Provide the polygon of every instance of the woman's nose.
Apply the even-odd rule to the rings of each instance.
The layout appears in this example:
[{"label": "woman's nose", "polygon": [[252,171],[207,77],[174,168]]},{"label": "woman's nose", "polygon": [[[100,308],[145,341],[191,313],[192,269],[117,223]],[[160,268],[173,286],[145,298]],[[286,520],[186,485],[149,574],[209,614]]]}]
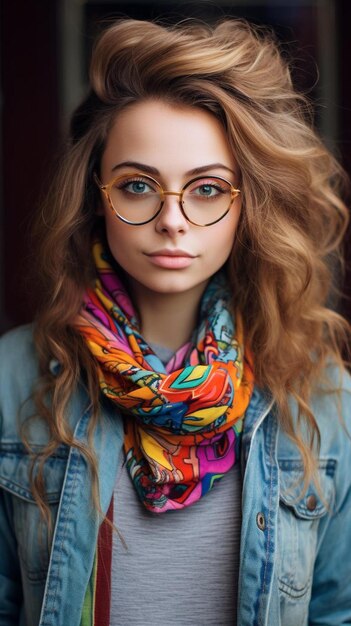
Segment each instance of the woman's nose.
[{"label": "woman's nose", "polygon": [[180,203],[180,194],[174,192],[168,192],[165,197],[163,206],[161,211],[157,217],[155,227],[158,232],[166,232],[172,235],[179,233],[186,232],[189,228],[189,224],[182,211]]}]

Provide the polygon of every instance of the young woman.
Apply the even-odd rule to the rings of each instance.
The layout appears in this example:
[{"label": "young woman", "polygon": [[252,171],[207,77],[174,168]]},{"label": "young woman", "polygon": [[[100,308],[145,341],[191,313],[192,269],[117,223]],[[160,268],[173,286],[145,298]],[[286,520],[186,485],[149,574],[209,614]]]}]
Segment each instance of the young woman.
[{"label": "young woman", "polygon": [[331,290],[331,259],[335,268],[348,214],[340,198],[341,170],[310,127],[308,103],[293,89],[288,68],[271,37],[241,21],[226,21],[213,28],[189,24],[171,28],[130,19],[110,26],[96,43],[91,64],[91,91],[73,117],[69,144],[39,220],[42,302],[35,325],[10,332],[1,340],[1,494],[0,625],[83,626],[241,625],[291,626],[351,624],[351,495],[350,461],[351,384],[342,364],[341,351],[348,324],[326,305]]}]

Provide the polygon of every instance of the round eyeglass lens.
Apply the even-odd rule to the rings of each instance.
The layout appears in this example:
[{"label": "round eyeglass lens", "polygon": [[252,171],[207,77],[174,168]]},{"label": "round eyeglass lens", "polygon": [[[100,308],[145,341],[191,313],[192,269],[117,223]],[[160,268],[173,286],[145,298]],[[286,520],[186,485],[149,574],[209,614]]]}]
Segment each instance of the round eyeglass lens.
[{"label": "round eyeglass lens", "polygon": [[230,183],[223,179],[215,177],[207,177],[205,178],[198,178],[191,181],[185,186],[182,200],[184,213],[191,222],[198,225],[208,225],[214,223],[226,214],[230,207],[232,199],[232,187]]},{"label": "round eyeglass lens", "polygon": [[121,218],[131,223],[139,224],[151,220],[157,213],[161,205],[161,189],[155,181],[147,177],[135,176],[118,177],[114,182],[109,192],[111,202],[114,209]]}]

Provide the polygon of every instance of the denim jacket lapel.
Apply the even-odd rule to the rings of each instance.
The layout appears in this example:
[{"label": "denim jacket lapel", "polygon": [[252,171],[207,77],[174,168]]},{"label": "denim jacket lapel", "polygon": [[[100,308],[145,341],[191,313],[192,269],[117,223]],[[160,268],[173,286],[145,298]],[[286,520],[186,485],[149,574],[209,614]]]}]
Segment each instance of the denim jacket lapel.
[{"label": "denim jacket lapel", "polygon": [[272,593],[274,577],[274,556],[276,548],[277,518],[279,495],[277,455],[277,422],[270,396],[255,388],[244,422],[244,430],[242,444],[243,483],[242,506],[242,521],[238,601],[238,622],[242,626],[262,626],[268,624],[268,615],[276,614],[277,621],[270,621],[269,624],[279,625],[279,606],[273,611],[272,602]]}]

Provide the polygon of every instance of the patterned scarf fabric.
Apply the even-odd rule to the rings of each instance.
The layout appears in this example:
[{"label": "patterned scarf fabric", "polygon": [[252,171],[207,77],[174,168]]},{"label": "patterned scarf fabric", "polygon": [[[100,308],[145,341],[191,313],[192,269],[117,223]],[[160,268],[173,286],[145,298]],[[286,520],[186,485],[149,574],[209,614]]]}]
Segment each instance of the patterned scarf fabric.
[{"label": "patterned scarf fabric", "polygon": [[98,277],[95,287],[86,293],[84,305],[75,325],[86,341],[96,360],[101,391],[114,403],[123,415],[125,435],[124,442],[126,464],[139,498],[147,509],[155,513],[161,513],[191,505],[208,492],[213,486],[237,461],[243,418],[251,396],[253,384],[252,364],[247,351],[244,359],[242,325],[238,317],[235,328],[230,305],[230,295],[223,272],[215,275],[207,286],[201,302],[198,326],[191,341],[180,349],[165,367],[141,335],[136,314],[130,299],[120,279],[113,268],[114,262],[99,240],[94,241],[93,251]]}]

